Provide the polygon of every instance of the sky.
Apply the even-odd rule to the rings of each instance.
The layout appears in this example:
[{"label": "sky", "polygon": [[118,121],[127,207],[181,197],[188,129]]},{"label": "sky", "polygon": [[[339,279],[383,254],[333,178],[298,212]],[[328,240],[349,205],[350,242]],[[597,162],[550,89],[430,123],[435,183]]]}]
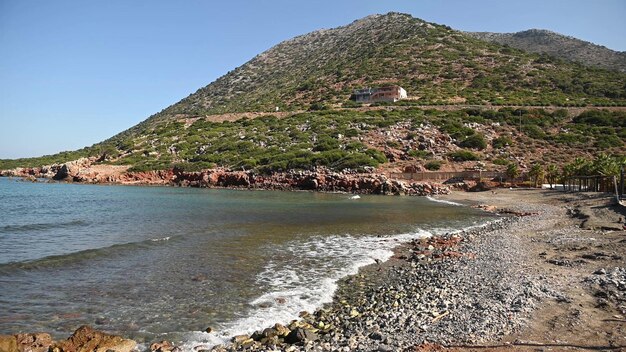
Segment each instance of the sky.
[{"label": "sky", "polygon": [[192,93],[281,41],[319,29],[341,26],[368,15],[393,11],[407,13],[427,21],[448,25],[455,29],[469,31],[513,32],[534,28],[547,29],[596,43],[617,51],[626,51],[626,1],[622,0],[475,0],[399,0],[371,1],[335,0],[331,1],[257,0],[204,1],[126,0],[75,1],[59,0],[0,0],[0,159],[30,157],[77,149],[102,141],[140,122]]}]

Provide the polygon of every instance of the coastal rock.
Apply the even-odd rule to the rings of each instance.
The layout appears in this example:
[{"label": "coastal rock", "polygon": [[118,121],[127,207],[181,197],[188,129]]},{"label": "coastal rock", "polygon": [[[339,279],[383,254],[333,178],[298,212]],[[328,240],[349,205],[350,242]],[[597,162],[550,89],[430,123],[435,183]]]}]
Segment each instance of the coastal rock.
[{"label": "coastal rock", "polygon": [[232,342],[236,344],[243,344],[247,341],[251,339],[250,336],[246,335],[237,335],[232,338],[231,341]]},{"label": "coastal rock", "polygon": [[9,335],[0,335],[0,352],[47,352],[53,343],[51,336],[46,333],[21,333],[23,334]]},{"label": "coastal rock", "polygon": [[125,339],[119,336],[111,335],[95,330],[88,326],[81,326],[67,340],[59,342],[51,346],[53,349],[58,348],[58,351],[63,352],[105,352],[109,351],[122,352],[131,352],[136,346],[136,341]]},{"label": "coastal rock", "polygon": [[13,335],[0,335],[0,352],[18,352],[17,341],[16,337]]},{"label": "coastal rock", "polygon": [[286,336],[285,341],[291,344],[303,343],[309,341],[315,341],[319,339],[318,335],[310,330],[298,327],[293,330]]},{"label": "coastal rock", "polygon": [[95,158],[81,158],[76,160],[63,164],[58,167],[56,172],[52,179],[57,180],[61,180],[79,182],[85,182],[86,178],[80,175],[87,173],[89,168],[95,160]]},{"label": "coastal rock", "polygon": [[449,186],[436,183],[424,182],[418,183],[392,179],[383,174],[377,174],[371,169],[363,173],[348,169],[338,172],[322,167],[317,167],[310,170],[290,170],[282,172],[275,172],[268,175],[258,175],[251,171],[236,171],[226,168],[216,168],[192,172],[177,168],[163,170],[127,172],[128,166],[94,164],[96,157],[78,159],[67,163],[44,166],[40,168],[19,168],[1,171],[2,176],[46,178],[62,181],[88,183],[113,183],[137,185],[170,185],[184,187],[207,187],[246,188],[270,190],[311,190],[323,192],[341,192],[357,194],[403,195],[420,196],[446,194],[450,192]]},{"label": "coastal rock", "polygon": [[469,188],[468,191],[471,192],[482,192],[491,190],[492,188],[490,185],[485,182],[479,182],[474,186]]},{"label": "coastal rock", "polygon": [[68,165],[65,164],[61,166],[61,167],[53,177],[54,180],[64,180],[70,177],[70,167],[69,169]]},{"label": "coastal rock", "polygon": [[282,337],[287,336],[290,332],[290,330],[286,327],[281,324],[278,323],[274,325],[274,330],[276,330],[278,336]]},{"label": "coastal rock", "polygon": [[17,344],[19,351],[40,352],[46,352],[53,343],[53,341],[50,335],[46,333],[33,333],[31,334],[19,334],[15,335]]},{"label": "coastal rock", "polygon": [[164,340],[163,341],[152,343],[150,346],[150,350],[154,352],[170,352],[174,350],[175,346],[171,344],[171,342]]}]

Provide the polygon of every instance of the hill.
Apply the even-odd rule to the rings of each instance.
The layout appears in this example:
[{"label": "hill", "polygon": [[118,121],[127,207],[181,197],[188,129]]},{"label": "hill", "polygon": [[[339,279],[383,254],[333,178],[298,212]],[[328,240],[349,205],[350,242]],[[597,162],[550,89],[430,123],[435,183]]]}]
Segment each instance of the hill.
[{"label": "hill", "polygon": [[586,65],[623,72],[626,72],[626,52],[620,52],[609,49],[603,46],[598,45],[572,37],[559,34],[548,30],[531,29],[529,30],[512,33],[468,32],[467,34],[482,40],[498,43],[529,52],[543,54]]},{"label": "hill", "polygon": [[[479,163],[491,168],[513,162],[523,165],[539,160],[548,162],[565,161],[576,156],[589,157],[599,152],[621,153],[626,136],[625,115],[616,108],[611,111],[584,112],[574,106],[626,106],[626,74],[588,67],[483,41],[445,26],[429,23],[404,14],[371,15],[344,27],[313,32],[281,43],[136,126],[92,147],[39,158],[0,161],[0,169],[51,164],[92,156],[97,163],[130,167],[130,171],[163,170],[175,167],[191,170],[221,167],[269,173],[287,169],[307,169],[320,165],[334,170],[374,168],[391,171],[409,167],[452,170],[474,167]],[[354,88],[398,84],[408,90],[409,98],[393,104],[360,105],[348,100]],[[523,105],[563,106],[569,110],[527,108]],[[517,105],[512,108],[492,109],[503,105]]]},{"label": "hill", "polygon": [[463,102],[471,104],[499,103],[504,104],[563,105],[579,103],[611,104],[616,101],[625,102],[624,76],[567,63],[482,41],[448,27],[422,21],[405,14],[391,13],[386,15],[373,15],[339,28],[317,31],[282,42],[158,114],[152,119],[162,119],[182,114],[193,116],[249,111],[274,111],[276,107],[289,111],[309,108],[312,103],[341,104],[348,99],[353,89],[384,84],[399,84],[407,90],[412,99],[422,104]]}]

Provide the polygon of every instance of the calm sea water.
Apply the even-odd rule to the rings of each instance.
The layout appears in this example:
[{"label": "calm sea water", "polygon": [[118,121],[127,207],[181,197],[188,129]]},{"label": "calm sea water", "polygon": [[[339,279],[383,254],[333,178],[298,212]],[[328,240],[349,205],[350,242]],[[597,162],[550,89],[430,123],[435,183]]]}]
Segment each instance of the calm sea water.
[{"label": "calm sea water", "polygon": [[[217,343],[230,336],[255,330],[276,322],[288,322],[304,310],[310,311],[331,300],[337,280],[378,259],[387,259],[399,241],[434,233],[455,230],[493,220],[491,216],[468,207],[451,205],[417,197],[362,196],[358,199],[342,194],[248,191],[32,183],[0,178],[0,333],[47,331],[58,337],[66,337],[80,325],[88,324],[100,329],[148,342],[158,339],[167,339],[192,345]],[[212,334],[200,332],[210,326],[216,330]]]}]

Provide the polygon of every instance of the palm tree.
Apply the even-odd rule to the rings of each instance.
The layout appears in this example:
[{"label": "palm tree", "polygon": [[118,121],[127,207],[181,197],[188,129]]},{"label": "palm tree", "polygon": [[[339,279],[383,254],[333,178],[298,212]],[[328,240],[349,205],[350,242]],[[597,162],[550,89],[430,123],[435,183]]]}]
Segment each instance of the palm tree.
[{"label": "palm tree", "polygon": [[547,167],[546,172],[546,176],[547,180],[550,185],[550,189],[553,189],[553,186],[556,182],[557,178],[559,175],[559,170],[557,166],[553,164],[551,164]]},{"label": "palm tree", "polygon": [[506,172],[507,177],[512,181],[519,176],[520,172],[519,171],[518,165],[514,163],[509,163],[511,164],[508,164]]},{"label": "palm tree", "polygon": [[620,163],[617,158],[611,157],[604,153],[600,153],[592,163],[592,167],[591,167],[595,174],[598,174],[604,176],[615,176],[619,175],[620,169]]},{"label": "palm tree", "polygon": [[538,184],[543,181],[545,173],[543,168],[541,164],[537,163],[533,164],[528,174],[529,176],[533,181],[533,183],[534,187],[538,187]]},{"label": "palm tree", "polygon": [[572,176],[588,176],[592,174],[593,173],[592,168],[592,163],[588,160],[580,157],[576,157],[572,163],[571,163],[573,171],[574,172]]}]

